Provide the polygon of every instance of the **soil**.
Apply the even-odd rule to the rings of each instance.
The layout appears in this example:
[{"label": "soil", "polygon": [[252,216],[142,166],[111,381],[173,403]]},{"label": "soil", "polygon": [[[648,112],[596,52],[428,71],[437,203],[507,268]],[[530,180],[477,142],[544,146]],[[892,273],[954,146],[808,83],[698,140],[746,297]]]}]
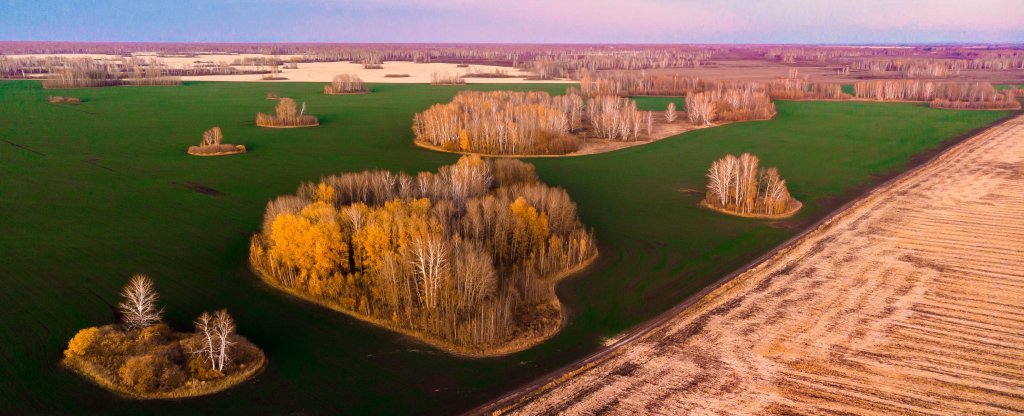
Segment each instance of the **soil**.
[{"label": "soil", "polygon": [[764,260],[652,328],[615,344],[617,348],[559,376],[552,376],[548,384],[520,391],[496,408],[508,413],[540,414],[569,413],[725,414],[740,409],[751,414],[1011,414],[1024,407],[1024,322],[1018,314],[1024,303],[1024,197],[1024,116],[1019,116],[963,142],[924,165],[880,187]]}]

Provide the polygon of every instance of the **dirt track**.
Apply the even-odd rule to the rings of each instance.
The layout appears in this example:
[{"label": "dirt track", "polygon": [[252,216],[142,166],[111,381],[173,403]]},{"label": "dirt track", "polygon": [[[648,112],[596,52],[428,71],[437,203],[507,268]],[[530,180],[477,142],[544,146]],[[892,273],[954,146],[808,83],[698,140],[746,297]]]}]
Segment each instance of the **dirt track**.
[{"label": "dirt track", "polygon": [[936,160],[875,191],[759,265],[743,273],[677,315],[597,359],[538,389],[523,391],[497,405],[508,413],[537,414],[920,414],[1024,414],[1024,115],[958,144]]}]

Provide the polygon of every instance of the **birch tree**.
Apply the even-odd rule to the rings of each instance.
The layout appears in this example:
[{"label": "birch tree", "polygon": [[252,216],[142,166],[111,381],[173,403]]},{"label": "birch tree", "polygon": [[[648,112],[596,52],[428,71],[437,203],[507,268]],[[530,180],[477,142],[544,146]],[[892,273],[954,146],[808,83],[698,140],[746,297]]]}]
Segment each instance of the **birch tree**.
[{"label": "birch tree", "polygon": [[143,275],[139,274],[132,277],[121,293],[123,300],[119,305],[122,321],[131,329],[144,328],[160,322],[162,318],[163,310],[156,307],[159,296],[155,290],[152,280]]}]

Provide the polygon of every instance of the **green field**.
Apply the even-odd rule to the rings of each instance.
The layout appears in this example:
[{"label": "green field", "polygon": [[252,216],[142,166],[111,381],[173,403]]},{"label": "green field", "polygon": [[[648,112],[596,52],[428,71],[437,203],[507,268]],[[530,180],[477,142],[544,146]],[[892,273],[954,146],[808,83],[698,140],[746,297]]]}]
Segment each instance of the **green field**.
[{"label": "green field", "polygon": [[[603,337],[612,336],[659,313],[764,252],[908,163],[913,156],[1003,117],[1007,113],[936,110],[913,104],[778,102],[776,119],[695,131],[648,145],[595,156],[535,160],[542,180],[567,189],[580,208],[582,221],[596,230],[603,254],[588,272],[564,283],[558,290],[572,312],[568,326],[550,342],[513,356],[493,359],[457,359],[388,332],[272,291],[249,272],[246,262],[249,236],[257,229],[267,200],[325,174],[374,168],[418,172],[452,162],[456,157],[413,147],[410,118],[433,103],[448,101],[458,89],[530,88],[561,92],[565,86],[474,86],[376,85],[371,95],[323,96],[320,84],[190,83],[182,87],[128,87],[46,92],[35,82],[0,82],[0,307],[0,413],[223,414],[449,413],[470,407],[596,349]],[[110,323],[118,290],[134,272],[154,277],[172,325],[186,330],[199,311],[227,307],[238,320],[239,332],[266,350],[269,368],[253,381],[217,396],[171,402],[142,402],[120,399],[60,368],[57,363],[68,339],[81,327]],[[745,151],[755,152],[766,166],[777,166],[805,207],[794,219],[776,222],[729,217],[700,209],[705,170],[714,158]],[[270,90],[309,103],[310,112],[321,117],[320,128],[272,130],[254,127],[254,113],[271,110],[276,102],[263,99]],[[226,142],[247,145],[250,154],[208,158],[187,156],[184,149],[214,124],[223,127]],[[76,107],[46,104],[49,93],[80,96],[88,101]],[[223,195],[197,193],[188,183],[214,188]]]}]

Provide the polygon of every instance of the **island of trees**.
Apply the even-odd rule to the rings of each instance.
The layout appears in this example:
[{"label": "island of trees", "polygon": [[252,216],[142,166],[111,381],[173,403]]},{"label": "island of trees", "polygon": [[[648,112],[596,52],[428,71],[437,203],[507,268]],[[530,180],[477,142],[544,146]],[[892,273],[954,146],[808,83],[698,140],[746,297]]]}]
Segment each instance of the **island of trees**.
[{"label": "island of trees", "polygon": [[203,156],[215,156],[243,153],[247,150],[244,145],[238,145],[222,143],[223,138],[222,129],[216,126],[203,133],[201,143],[197,146],[190,146],[187,152],[192,155]]},{"label": "island of trees", "polygon": [[122,302],[117,306],[121,323],[82,329],[70,341],[64,353],[63,364],[101,386],[117,393],[136,398],[179,398],[209,394],[226,389],[252,377],[262,369],[266,361],[263,351],[236,333],[234,319],[224,309],[211,313],[203,312],[194,322],[195,332],[177,332],[161,321],[163,311],[157,304],[159,298],[151,279],[142,275],[133,276],[121,292]]},{"label": "island of trees", "polygon": [[322,178],[318,183],[304,183],[295,195],[282,196],[268,203],[261,232],[251,238],[250,260],[253,267],[267,283],[300,297],[414,337],[453,353],[474,356],[498,355],[525,349],[556,333],[564,318],[554,290],[557,280],[587,265],[597,254],[594,236],[579,222],[575,205],[563,189],[550,187],[538,181],[532,165],[513,159],[484,160],[477,156],[464,156],[454,164],[440,168],[438,173],[422,172],[415,176],[384,171],[366,171]]},{"label": "island of trees", "polygon": [[332,80],[332,84],[324,86],[324,94],[333,95],[370,93],[359,76],[356,75],[342,74],[335,76]]},{"label": "island of trees", "polygon": [[[623,142],[650,140],[661,125],[675,123],[677,116],[674,104],[662,115],[638,109],[635,100],[610,94],[585,96],[574,88],[569,88],[564,95],[552,96],[544,92],[493,91],[489,92],[463,91],[457,94],[449,104],[437,104],[414,116],[413,131],[418,144],[447,151],[496,155],[561,155],[578,151],[586,138]],[[708,126],[715,123],[771,118],[775,113],[774,106],[764,91],[729,89],[694,93],[686,97],[686,117],[691,127]]]},{"label": "island of trees", "polygon": [[790,195],[785,182],[774,167],[766,169],[759,168],[759,158],[749,153],[744,153],[738,157],[731,154],[713,162],[707,173],[708,180],[706,196],[701,205],[719,211],[740,216],[762,218],[777,218],[788,217],[800,209],[802,204]]},{"label": "island of trees", "polygon": [[275,109],[275,114],[257,113],[256,120],[256,125],[261,127],[282,128],[308,127],[320,125],[318,119],[314,116],[306,114],[307,108],[305,101],[302,105],[300,110],[293,99],[289,98],[280,98],[278,104]]}]

